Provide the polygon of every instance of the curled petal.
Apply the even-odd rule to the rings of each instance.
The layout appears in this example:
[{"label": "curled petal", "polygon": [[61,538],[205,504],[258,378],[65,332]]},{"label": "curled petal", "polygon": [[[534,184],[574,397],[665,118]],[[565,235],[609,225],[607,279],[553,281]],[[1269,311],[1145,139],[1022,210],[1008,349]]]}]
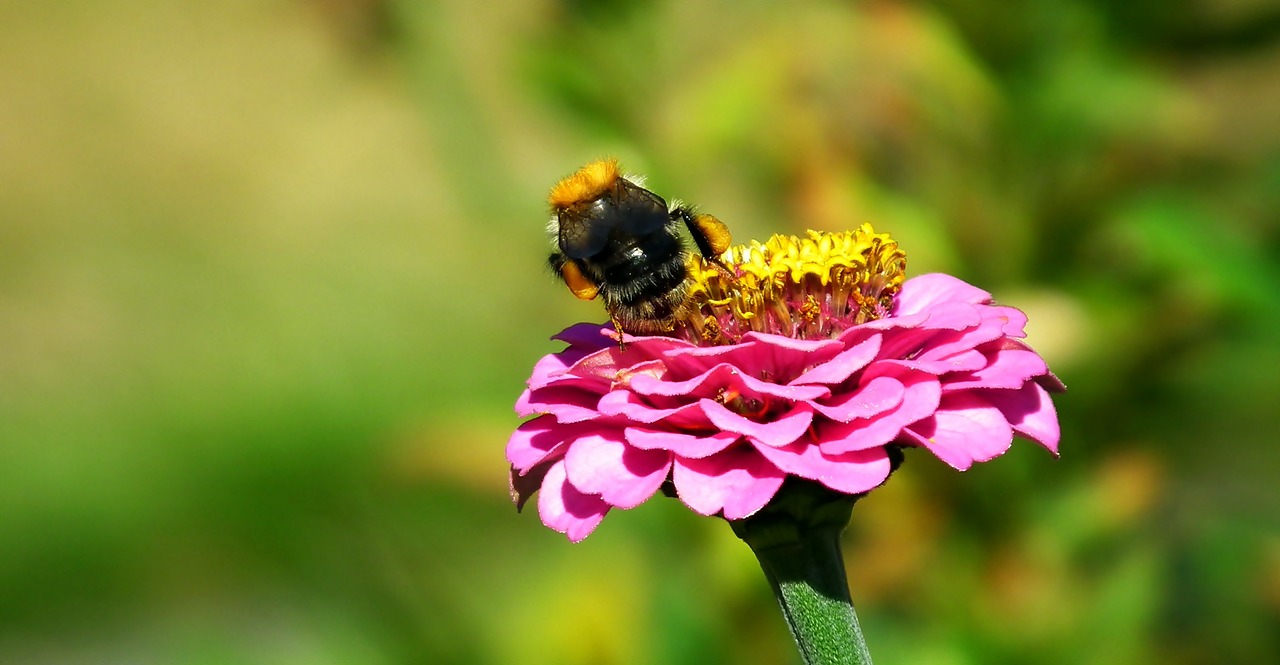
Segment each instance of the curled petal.
[{"label": "curled petal", "polygon": [[560,353],[547,355],[540,359],[535,365],[531,376],[527,383],[529,388],[534,389],[543,387],[560,377],[575,362],[585,355],[581,353],[572,353],[567,350]]},{"label": "curled petal", "polygon": [[975,462],[987,461],[1005,452],[1012,443],[1013,431],[1001,412],[984,399],[973,394],[961,393],[945,397],[936,414],[910,426],[903,433],[907,440],[925,447],[941,460],[959,470],[966,470]]},{"label": "curled petal", "polygon": [[707,399],[703,399],[698,403],[713,425],[719,429],[749,437],[765,445],[780,446],[793,442],[806,431],[813,420],[814,409],[811,405],[804,403],[795,404],[789,411],[767,422],[757,422],[732,411],[717,402]]},{"label": "curled petal", "polygon": [[988,364],[982,369],[965,374],[950,380],[943,385],[944,392],[980,388],[1017,389],[1021,387],[1032,378],[1047,373],[1047,367],[1043,359],[1032,351],[1016,349],[1000,349],[990,354]]},{"label": "curled petal", "polygon": [[894,316],[904,316],[923,311],[938,303],[956,301],[974,304],[984,304],[992,301],[989,293],[952,276],[940,273],[919,275],[904,282],[896,301]]},{"label": "curled petal", "polygon": [[671,455],[663,451],[642,450],[628,445],[616,431],[580,437],[570,445],[565,456],[565,468],[570,484],[584,493],[598,495],[606,504],[625,509],[635,507],[652,496],[666,479],[671,464]]},{"label": "curled petal", "polygon": [[1055,408],[1046,389],[1033,380],[1016,390],[996,390],[982,391],[981,395],[999,410],[1017,433],[1039,443],[1056,455],[1060,436],[1060,428]]},{"label": "curled petal", "polygon": [[623,385],[630,385],[635,378],[640,377],[650,379],[663,380],[669,372],[667,366],[661,360],[650,360],[619,369],[614,376],[611,382],[610,386]]},{"label": "curled petal", "polygon": [[839,340],[830,339],[810,340],[796,339],[778,335],[749,332],[742,337],[754,345],[750,354],[739,353],[736,358],[730,358],[754,375],[759,375],[763,372],[768,372],[778,383],[785,383],[794,377],[802,373],[803,369],[817,363],[825,362],[845,348]]},{"label": "curled petal", "polygon": [[941,334],[938,330],[911,327],[898,330],[885,330],[878,359],[917,359],[921,351],[929,348],[933,340]]},{"label": "curled petal", "polygon": [[[978,325],[958,331],[945,331],[932,338],[926,348],[922,348],[917,358],[924,361],[945,359],[951,356],[974,349],[980,345],[1000,339],[1004,336],[1004,329],[1012,315],[985,315]],[[985,307],[986,310],[1006,310],[1017,311],[1010,308]]]},{"label": "curled petal", "polygon": [[1025,337],[1025,327],[1027,322],[1027,318],[1026,314],[1017,308],[1009,307],[993,307],[988,308],[988,314],[996,317],[1003,322],[1002,333],[1010,338],[1020,338]]},{"label": "curled petal", "polygon": [[587,424],[570,427],[560,426],[552,417],[542,416],[521,424],[510,437],[506,447],[506,459],[517,469],[524,472],[549,458],[558,458],[563,455],[562,443],[595,429],[594,425]]},{"label": "curled petal", "polygon": [[814,403],[812,408],[831,420],[846,423],[858,419],[869,419],[901,404],[907,391],[898,379],[887,376],[879,376],[873,378],[853,391],[848,392],[841,397],[825,403]]},{"label": "curled petal", "polygon": [[629,427],[624,432],[627,443],[644,450],[659,450],[668,451],[684,458],[702,458],[722,451],[740,439],[740,435],[732,432],[716,431],[706,436],[698,436],[690,433],[633,427]]},{"label": "curled petal", "polygon": [[727,363],[720,363],[700,375],[685,381],[665,381],[650,375],[639,375],[631,379],[630,388],[643,395],[671,396],[693,395],[712,398],[718,391],[727,390],[748,394],[754,397],[766,396],[793,401],[811,400],[831,394],[828,388],[821,386],[797,386],[781,385],[760,380]]},{"label": "curled petal", "polygon": [[747,350],[748,354],[752,346],[749,342],[743,342],[738,344],[709,347],[690,346],[671,349],[663,353],[663,359],[673,376],[691,377],[697,376],[709,370],[715,365],[725,361],[728,355],[739,349]]},{"label": "curled petal", "polygon": [[832,455],[883,446],[895,440],[906,426],[932,415],[938,407],[941,397],[941,388],[937,378],[926,373],[886,362],[876,364],[877,370],[898,381],[904,387],[904,394],[899,404],[894,408],[866,419],[856,419],[846,423],[829,423],[818,432],[819,446],[824,453]]},{"label": "curled petal", "polygon": [[1002,323],[986,321],[981,306],[960,302],[939,305],[920,316],[928,315],[926,319],[917,325],[897,330],[886,331],[879,357],[885,359],[939,360],[974,347],[981,343],[998,337]]},{"label": "curled petal", "polygon": [[661,337],[644,337],[642,338],[627,338],[632,340],[624,351],[615,345],[606,347],[585,356],[573,365],[566,373],[583,378],[596,378],[611,383],[619,370],[634,366],[640,363],[662,358],[663,354],[674,349],[695,348],[691,343],[671,338]]},{"label": "curled petal", "polygon": [[937,359],[922,359],[897,361],[904,366],[930,373],[936,376],[960,372],[969,372],[979,370],[988,364],[988,358],[981,352],[974,349],[969,349]]},{"label": "curled petal", "polygon": [[672,477],[679,498],[694,511],[703,515],[722,514],[725,519],[732,520],[745,518],[758,511],[771,500],[783,483],[785,474],[749,446],[737,446],[719,454],[703,459],[676,458],[673,467]]},{"label": "curled petal", "polygon": [[894,316],[878,319],[850,328],[840,335],[841,340],[851,337],[859,337],[869,331],[881,331],[886,332],[915,329],[928,319],[928,312],[915,312],[915,313],[899,316]]},{"label": "curled petal", "polygon": [[640,396],[633,392],[624,390],[615,390],[602,397],[598,405],[599,413],[642,424],[651,424],[661,422],[667,426],[682,430],[700,430],[713,428],[711,423],[698,403],[691,403],[668,409],[657,408],[649,404]]},{"label": "curled petal", "polygon": [[610,509],[610,505],[597,496],[581,492],[568,483],[564,462],[559,460],[547,470],[538,498],[538,509],[541,520],[546,526],[564,534],[573,542],[578,542],[587,537],[599,524]]},{"label": "curled petal", "polygon": [[856,372],[862,369],[876,357],[881,347],[881,335],[875,334],[838,354],[830,360],[820,363],[791,381],[791,385],[812,384],[832,385],[841,383],[847,380]]},{"label": "curled petal", "polygon": [[982,321],[982,313],[978,306],[963,302],[947,302],[937,304],[928,310],[928,318],[918,327],[927,330],[940,330],[959,331],[968,330],[980,325]]},{"label": "curled petal", "polygon": [[579,386],[563,385],[553,385],[542,389],[525,391],[517,401],[515,408],[518,415],[525,416],[540,414],[551,414],[561,423],[574,423],[590,420],[598,417],[597,404],[601,393],[590,391]]},{"label": "curled petal", "polygon": [[891,472],[891,464],[884,446],[832,455],[823,454],[818,447],[806,442],[797,442],[781,448],[773,448],[766,446],[757,446],[757,451],[781,470],[789,474],[819,482],[834,490],[851,494],[867,492],[883,483]]},{"label": "curled petal", "polygon": [[743,335],[743,341],[737,344],[714,347],[695,347],[687,349],[674,349],[664,354],[670,364],[686,376],[694,376],[719,363],[727,363],[739,368],[746,374],[754,377],[769,376],[778,383],[783,384],[803,373],[805,369],[828,360],[842,351],[845,345],[836,339],[804,340],[781,336],[750,332]]}]

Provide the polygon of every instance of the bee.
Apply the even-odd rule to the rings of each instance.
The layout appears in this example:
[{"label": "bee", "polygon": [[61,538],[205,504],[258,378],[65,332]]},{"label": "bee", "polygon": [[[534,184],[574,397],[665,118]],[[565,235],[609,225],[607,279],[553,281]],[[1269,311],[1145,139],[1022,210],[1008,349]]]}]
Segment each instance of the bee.
[{"label": "bee", "polygon": [[731,239],[727,227],[712,215],[698,214],[683,204],[669,207],[663,198],[641,186],[641,179],[621,175],[616,159],[593,161],[557,184],[548,196],[552,214],[548,227],[554,250],[549,257],[550,266],[576,297],[589,301],[600,296],[616,329],[635,334],[653,334],[672,330],[688,292],[690,254],[680,231],[684,227],[702,257],[719,265],[718,256],[728,249]]}]

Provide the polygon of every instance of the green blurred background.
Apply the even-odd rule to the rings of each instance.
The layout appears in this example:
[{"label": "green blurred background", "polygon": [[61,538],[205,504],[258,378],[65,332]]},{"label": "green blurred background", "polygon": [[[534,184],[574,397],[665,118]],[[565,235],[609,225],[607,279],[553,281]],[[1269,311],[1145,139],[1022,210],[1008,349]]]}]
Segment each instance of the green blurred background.
[{"label": "green blurred background", "polygon": [[724,524],[660,498],[609,519],[577,546],[508,503],[503,446],[517,420],[510,407],[549,336],[574,321],[603,319],[598,303],[578,303],[545,269],[545,191],[590,158],[616,154],[662,195],[696,203],[728,222],[739,239],[870,222],[901,240],[913,274],[944,269],[1029,312],[1031,339],[1064,379],[1062,459],[1022,441],[1005,457],[960,475],[921,453],[857,509],[846,543],[853,592],[877,663],[1278,663],[1280,647],[1280,7],[1268,0],[831,2],[411,2],[407,0],[67,0],[0,3],[0,664],[795,663],[797,659],[755,560]]}]

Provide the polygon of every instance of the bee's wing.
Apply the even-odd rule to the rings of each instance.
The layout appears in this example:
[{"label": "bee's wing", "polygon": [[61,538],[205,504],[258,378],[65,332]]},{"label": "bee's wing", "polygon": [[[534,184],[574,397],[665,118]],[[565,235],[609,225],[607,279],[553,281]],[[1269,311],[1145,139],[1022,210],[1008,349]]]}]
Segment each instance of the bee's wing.
[{"label": "bee's wing", "polygon": [[630,238],[647,236],[657,232],[670,222],[670,215],[665,201],[654,193],[622,180],[622,189],[616,198],[607,196],[594,200],[585,210],[563,210],[558,219],[559,234],[558,238],[560,250],[571,259],[588,259],[602,252],[613,235]]},{"label": "bee's wing", "polygon": [[613,219],[601,215],[602,199],[593,203],[587,211],[564,211],[560,214],[558,242],[560,249],[566,256],[576,259],[587,259],[600,253],[605,247],[615,223]]},{"label": "bee's wing", "polygon": [[617,218],[621,232],[632,237],[644,237],[657,232],[670,222],[670,214],[665,200],[653,193],[624,180],[624,193],[618,204]]}]

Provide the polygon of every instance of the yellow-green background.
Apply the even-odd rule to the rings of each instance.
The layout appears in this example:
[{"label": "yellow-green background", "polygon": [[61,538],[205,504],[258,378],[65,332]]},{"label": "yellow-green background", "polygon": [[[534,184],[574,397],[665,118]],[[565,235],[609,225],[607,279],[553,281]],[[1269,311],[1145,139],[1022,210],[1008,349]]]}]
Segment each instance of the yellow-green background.
[{"label": "yellow-green background", "polygon": [[574,321],[602,319],[598,303],[578,303],[545,269],[545,190],[586,160],[614,154],[664,196],[696,203],[727,221],[739,239],[870,222],[902,241],[913,273],[948,270],[1029,311],[1031,338],[1072,390],[1061,397],[1062,459],[1021,441],[1004,457],[960,475],[916,450],[888,485],[860,504],[846,542],[852,588],[876,662],[952,665],[987,663],[1280,663],[1280,8],[1266,0],[831,2],[628,2],[336,0],[67,0],[0,3],[0,664],[796,663],[792,644],[755,562],[726,526],[663,498],[607,518],[596,534],[575,546],[508,503],[503,446],[517,419],[509,409],[548,336]]}]

